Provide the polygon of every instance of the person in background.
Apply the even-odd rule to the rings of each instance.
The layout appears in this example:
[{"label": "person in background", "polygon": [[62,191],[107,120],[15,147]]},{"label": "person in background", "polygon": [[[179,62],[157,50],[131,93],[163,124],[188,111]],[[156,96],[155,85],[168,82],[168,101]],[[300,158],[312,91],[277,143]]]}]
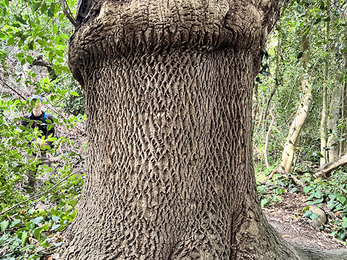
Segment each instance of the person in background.
[{"label": "person in background", "polygon": [[[53,117],[47,113],[42,110],[43,106],[42,100],[41,96],[35,95],[30,98],[30,102],[35,104],[32,112],[23,116],[22,125],[33,129],[38,128],[39,132],[38,138],[29,142],[31,143],[36,142],[40,147],[40,154],[34,154],[26,156],[27,161],[36,157],[41,161],[41,165],[45,165],[51,168],[51,162],[54,160],[51,154],[46,151],[49,151],[45,149],[47,145],[52,149],[53,147],[53,142],[49,141],[45,141],[50,137],[54,137],[55,132],[54,127],[49,128],[48,125],[53,123]],[[28,191],[32,191],[35,190],[36,172],[30,171],[28,174]],[[52,171],[46,171],[44,177],[45,181],[48,181],[51,175]]]}]

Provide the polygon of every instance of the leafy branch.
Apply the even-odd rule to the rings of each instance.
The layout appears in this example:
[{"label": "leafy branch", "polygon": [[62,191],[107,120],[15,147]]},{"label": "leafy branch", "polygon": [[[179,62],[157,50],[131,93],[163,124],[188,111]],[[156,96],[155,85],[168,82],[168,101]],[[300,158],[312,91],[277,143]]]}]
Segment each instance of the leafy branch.
[{"label": "leafy branch", "polygon": [[19,203],[11,207],[0,213],[0,217],[1,216],[9,211],[13,210],[13,209],[18,207],[30,201],[31,200],[41,197],[41,196],[46,194],[57,187],[58,186],[72,176],[78,173],[80,173],[83,171],[79,171],[76,173],[72,173],[66,177],[61,180],[56,184],[49,189],[41,193],[34,195],[30,197],[26,200]]}]

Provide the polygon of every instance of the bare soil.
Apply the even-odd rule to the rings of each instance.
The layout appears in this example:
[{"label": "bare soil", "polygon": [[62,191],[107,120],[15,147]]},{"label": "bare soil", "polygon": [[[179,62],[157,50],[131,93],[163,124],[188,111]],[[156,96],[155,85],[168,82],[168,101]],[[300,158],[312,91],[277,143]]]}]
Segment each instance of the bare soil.
[{"label": "bare soil", "polygon": [[[330,235],[332,231],[328,225],[321,230],[310,225],[308,219],[303,216],[303,211],[307,205],[307,197],[303,194],[286,192],[283,196],[283,201],[275,204],[271,204],[263,209],[266,216],[270,224],[274,226],[278,230],[285,240],[293,244],[320,250],[325,250],[347,248],[346,243],[338,240]],[[328,221],[334,218],[334,214],[327,214]],[[322,205],[324,211],[327,212],[327,208]]]}]

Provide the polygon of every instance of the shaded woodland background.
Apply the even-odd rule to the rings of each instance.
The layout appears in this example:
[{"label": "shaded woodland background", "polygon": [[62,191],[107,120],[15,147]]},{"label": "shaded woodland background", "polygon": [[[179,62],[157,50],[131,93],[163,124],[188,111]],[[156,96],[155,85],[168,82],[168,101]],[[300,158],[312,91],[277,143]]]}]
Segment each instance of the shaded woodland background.
[{"label": "shaded woodland background", "polygon": [[[85,113],[83,92],[73,78],[67,66],[67,50],[69,38],[73,33],[76,1],[0,0],[0,140],[0,259],[49,259],[62,242],[62,232],[75,217],[77,210],[76,206],[83,183],[86,142],[85,131]],[[347,162],[347,1],[326,0],[318,1],[291,1],[284,11],[280,22],[276,25],[265,49],[261,70],[255,81],[253,98],[254,150],[254,161],[262,207],[267,207],[281,200],[285,192],[306,194],[308,203],[327,208],[332,217],[319,228],[331,230],[331,236],[346,242],[347,236],[347,203],[346,170],[344,166]],[[20,124],[21,116],[31,108],[27,98],[35,93],[44,97],[46,111],[54,115],[56,128],[55,147],[52,152],[55,158],[53,170],[38,168],[38,180],[45,170],[52,170],[56,174],[50,183],[38,182],[37,192],[28,195],[24,188],[27,170],[37,168],[39,162],[25,163],[24,155],[39,149],[33,144],[28,146],[28,140],[37,136],[37,132],[24,129]],[[320,217],[307,207],[298,216],[313,220]]]}]

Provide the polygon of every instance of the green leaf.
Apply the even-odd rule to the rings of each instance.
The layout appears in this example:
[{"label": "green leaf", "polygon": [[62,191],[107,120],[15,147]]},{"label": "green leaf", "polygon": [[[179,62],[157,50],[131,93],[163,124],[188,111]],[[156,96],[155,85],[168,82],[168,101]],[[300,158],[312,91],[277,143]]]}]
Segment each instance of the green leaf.
[{"label": "green leaf", "polygon": [[303,191],[306,195],[312,188],[308,186],[305,186],[304,190]]},{"label": "green leaf", "polygon": [[312,214],[313,213],[309,210],[308,210],[304,213],[304,217],[310,217]]},{"label": "green leaf", "polygon": [[347,228],[347,217],[343,217],[342,219],[343,221],[342,226],[343,228]]},{"label": "green leaf", "polygon": [[28,232],[24,231],[23,230],[21,238],[22,242],[22,246],[24,246],[25,243],[28,236]]},{"label": "green leaf", "polygon": [[44,13],[45,13],[45,12],[48,8],[47,4],[45,3],[43,3],[41,7],[41,12]]},{"label": "green leaf", "polygon": [[53,215],[52,218],[53,221],[56,222],[60,220],[61,219],[57,216]]},{"label": "green leaf", "polygon": [[12,45],[14,43],[15,39],[16,38],[10,37],[9,36],[7,43],[8,46]]},{"label": "green leaf", "polygon": [[74,96],[79,96],[79,94],[73,91],[70,93],[70,94]]},{"label": "green leaf", "polygon": [[314,196],[319,199],[322,198],[322,194],[321,191],[316,191]]},{"label": "green leaf", "polygon": [[47,41],[45,41],[38,39],[37,42],[43,47],[45,47],[47,45]]},{"label": "green leaf", "polygon": [[267,199],[265,198],[261,200],[261,207],[263,207],[270,204],[271,202]]},{"label": "green leaf", "polygon": [[21,23],[26,25],[27,24],[25,20],[20,16],[14,15],[16,20],[20,22]]},{"label": "green leaf", "polygon": [[21,223],[21,220],[20,219],[16,219],[12,221],[10,225],[10,228],[14,227]]},{"label": "green leaf", "polygon": [[328,196],[331,201],[335,200],[336,199],[336,195],[332,194],[329,194]]},{"label": "green leaf", "polygon": [[35,225],[35,223],[31,222],[29,222],[26,224],[27,230],[30,230],[34,229]]},{"label": "green leaf", "polygon": [[39,2],[36,2],[33,7],[33,11],[37,11],[41,5],[41,4],[40,0]]},{"label": "green leaf", "polygon": [[337,200],[341,202],[343,205],[345,203],[346,199],[344,196],[338,195],[337,196]]},{"label": "green leaf", "polygon": [[329,16],[323,19],[325,22],[330,22],[330,20],[331,20]]},{"label": "green leaf", "polygon": [[37,225],[37,224],[41,223],[44,219],[43,217],[36,217],[35,219],[31,220],[31,222]]},{"label": "green leaf", "polygon": [[313,219],[318,219],[319,217],[319,215],[315,213],[313,213],[310,215],[310,219],[315,220]]},{"label": "green leaf", "polygon": [[36,228],[32,231],[33,235],[36,239],[40,240],[40,235],[42,231],[41,228],[37,227],[39,228]]},{"label": "green leaf", "polygon": [[63,21],[64,17],[65,17],[64,13],[61,13],[59,16],[59,20],[60,22]]},{"label": "green leaf", "polygon": [[322,198],[314,201],[312,201],[307,203],[307,204],[312,205],[319,204],[317,203],[322,203],[324,199]]},{"label": "green leaf", "polygon": [[59,30],[56,24],[54,24],[53,27],[53,34],[57,34],[57,33]]},{"label": "green leaf", "polygon": [[53,1],[53,3],[51,3],[50,8],[52,15],[54,15],[56,11],[56,5]]},{"label": "green leaf", "polygon": [[60,34],[60,37],[66,39],[70,39],[68,38],[70,37],[65,34]]},{"label": "green leaf", "polygon": [[49,58],[50,63],[53,59],[54,53],[52,52],[53,51],[49,52],[49,56],[48,54]]},{"label": "green leaf", "polygon": [[62,225],[59,223],[54,223],[52,226],[51,230],[53,231],[60,227]]},{"label": "green leaf", "polygon": [[325,5],[324,1],[321,1],[320,4],[320,8],[321,10],[325,10]]},{"label": "green leaf", "polygon": [[0,228],[2,232],[6,229],[7,229],[8,225],[9,227],[10,221],[8,220],[4,220],[6,221],[2,221],[0,224]]},{"label": "green leaf", "polygon": [[33,41],[32,41],[28,43],[28,46],[29,50],[35,50],[36,48],[36,47]]},{"label": "green leaf", "polygon": [[309,210],[309,208],[311,207],[307,206],[301,211],[304,213]]}]

